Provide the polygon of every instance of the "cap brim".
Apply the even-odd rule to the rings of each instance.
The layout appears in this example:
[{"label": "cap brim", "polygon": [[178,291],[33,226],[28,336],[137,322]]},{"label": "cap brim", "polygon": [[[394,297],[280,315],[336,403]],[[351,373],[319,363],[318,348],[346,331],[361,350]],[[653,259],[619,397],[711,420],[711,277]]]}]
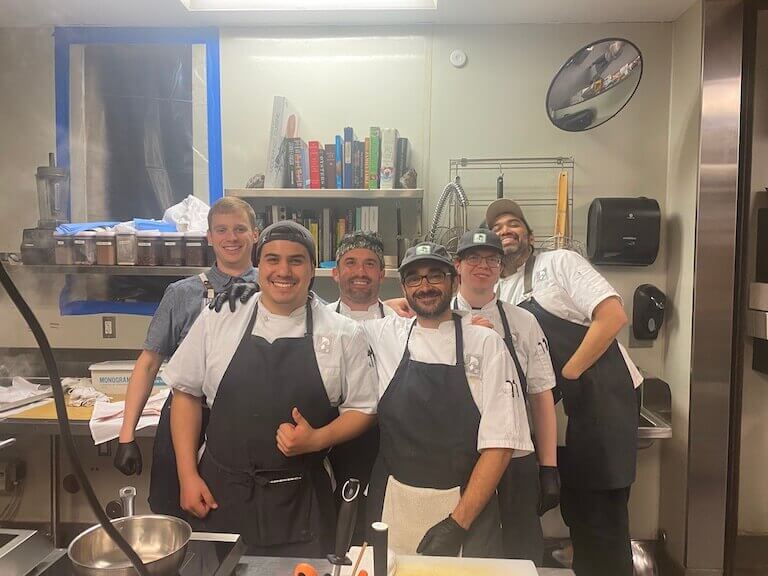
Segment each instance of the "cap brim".
[{"label": "cap brim", "polygon": [[486,248],[491,249],[497,252],[502,255],[504,254],[504,250],[498,246],[488,243],[481,243],[483,244],[477,243],[479,244],[473,244],[462,248],[457,251],[457,254],[461,254],[469,250],[476,248]]},{"label": "cap brim", "polygon": [[414,258],[404,261],[397,270],[401,273],[408,267],[415,263],[426,261],[433,261],[450,267],[452,271],[455,271],[455,267],[453,263],[439,256],[426,254],[424,255],[420,255]]}]

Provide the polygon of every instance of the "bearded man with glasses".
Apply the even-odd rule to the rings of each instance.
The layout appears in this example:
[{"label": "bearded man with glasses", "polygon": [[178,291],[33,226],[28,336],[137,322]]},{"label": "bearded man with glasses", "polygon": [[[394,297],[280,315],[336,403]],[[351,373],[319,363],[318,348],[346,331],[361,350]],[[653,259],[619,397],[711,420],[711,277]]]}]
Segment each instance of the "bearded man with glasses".
[{"label": "bearded man with glasses", "polygon": [[553,392],[556,381],[546,339],[535,317],[528,311],[498,299],[494,290],[500,276],[504,253],[501,237],[486,228],[467,231],[459,240],[455,263],[460,279],[459,291],[453,300],[452,308],[469,312],[475,321],[480,317],[502,337],[519,375],[531,417],[536,449],[535,453],[511,461],[498,488],[503,530],[504,555],[508,558],[528,559],[541,566],[543,559],[543,535],[539,517],[559,504],[560,485],[556,459],[557,427]]},{"label": "bearded man with glasses", "polygon": [[450,303],[458,285],[457,270],[444,247],[426,241],[409,248],[399,269],[404,295],[416,316],[415,320],[396,316],[362,322],[374,355],[378,378],[380,446],[368,493],[368,521],[382,520],[390,525],[390,547],[398,554],[489,557],[502,557],[500,517],[496,488],[511,459],[532,454],[533,448],[520,378],[501,337],[492,330],[472,324],[471,313],[451,310]]}]

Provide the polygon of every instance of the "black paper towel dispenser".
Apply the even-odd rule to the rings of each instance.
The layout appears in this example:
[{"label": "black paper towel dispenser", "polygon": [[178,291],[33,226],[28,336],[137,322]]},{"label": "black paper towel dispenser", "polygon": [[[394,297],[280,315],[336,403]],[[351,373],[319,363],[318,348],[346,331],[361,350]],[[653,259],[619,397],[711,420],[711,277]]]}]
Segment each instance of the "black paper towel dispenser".
[{"label": "black paper towel dispenser", "polygon": [[593,264],[645,266],[654,263],[658,253],[661,221],[659,204],[656,200],[643,197],[636,198],[596,198],[591,202],[588,214],[587,239],[587,255]]}]

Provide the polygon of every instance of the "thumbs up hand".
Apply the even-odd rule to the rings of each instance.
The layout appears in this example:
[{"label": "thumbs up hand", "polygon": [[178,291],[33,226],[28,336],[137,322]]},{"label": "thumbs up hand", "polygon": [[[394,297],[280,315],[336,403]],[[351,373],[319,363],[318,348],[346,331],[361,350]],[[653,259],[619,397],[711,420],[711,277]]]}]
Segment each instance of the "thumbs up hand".
[{"label": "thumbs up hand", "polygon": [[292,417],[295,423],[283,423],[278,427],[276,437],[277,447],[285,456],[290,457],[308,453],[315,452],[321,449],[317,430],[313,428],[295,406],[292,411]]}]

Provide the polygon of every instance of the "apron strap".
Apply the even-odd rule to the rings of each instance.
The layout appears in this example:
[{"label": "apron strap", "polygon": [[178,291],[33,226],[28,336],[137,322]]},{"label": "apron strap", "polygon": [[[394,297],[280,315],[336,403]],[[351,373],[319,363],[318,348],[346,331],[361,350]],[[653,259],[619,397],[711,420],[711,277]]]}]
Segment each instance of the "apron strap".
[{"label": "apron strap", "polygon": [[524,271],[524,295],[529,295],[532,291],[532,277],[534,265],[536,258],[536,254],[533,250],[530,255],[525,264]]},{"label": "apron strap", "polygon": [[459,310],[458,301],[458,300],[457,296],[454,296],[452,300],[451,307],[452,310]]},{"label": "apron strap", "polygon": [[341,307],[340,309],[341,302],[340,298],[339,301],[337,303],[335,310],[335,312],[340,314],[341,312]]},{"label": "apron strap", "polygon": [[312,336],[313,332],[313,320],[311,308],[311,298],[308,298],[306,305],[306,321],[305,336]]},{"label": "apron strap", "polygon": [[202,272],[198,274],[198,276],[203,284],[205,292],[204,300],[210,301],[214,298],[215,292],[212,284],[208,278],[206,272]]},{"label": "apron strap", "polygon": [[527,381],[517,354],[514,345],[508,321],[501,301],[497,299],[496,303],[498,311],[500,315],[504,333],[504,341],[510,354],[511,355],[520,379],[525,385],[521,386],[523,392],[523,396],[527,398]]},{"label": "apron strap", "polygon": [[378,300],[378,305],[380,316],[381,319],[385,318],[385,315],[383,303],[380,301],[382,300]]},{"label": "apron strap", "polygon": [[464,348],[463,343],[463,332],[461,324],[461,316],[455,313],[452,315],[453,319],[455,331],[456,347],[456,366],[464,366],[464,356],[463,352]]}]

